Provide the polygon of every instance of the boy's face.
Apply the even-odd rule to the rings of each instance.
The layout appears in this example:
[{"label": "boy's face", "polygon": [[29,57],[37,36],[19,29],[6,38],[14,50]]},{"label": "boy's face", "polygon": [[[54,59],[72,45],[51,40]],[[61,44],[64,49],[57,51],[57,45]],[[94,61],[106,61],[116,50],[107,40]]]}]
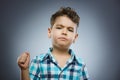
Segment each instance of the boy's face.
[{"label": "boy's face", "polygon": [[75,42],[75,41],[78,36],[77,31],[76,33],[77,29],[76,31],[77,27],[77,24],[76,24],[72,21],[66,16],[59,16],[61,17],[57,17],[53,26],[51,27],[53,28],[48,28],[48,37],[52,39],[52,44],[55,48],[56,47],[67,49],[68,49],[73,42]]}]

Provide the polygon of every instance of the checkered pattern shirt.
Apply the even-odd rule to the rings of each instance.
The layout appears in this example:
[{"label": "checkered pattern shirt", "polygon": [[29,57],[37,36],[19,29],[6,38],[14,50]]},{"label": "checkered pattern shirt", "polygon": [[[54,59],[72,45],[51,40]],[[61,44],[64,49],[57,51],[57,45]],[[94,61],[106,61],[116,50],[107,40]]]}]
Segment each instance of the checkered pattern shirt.
[{"label": "checkered pattern shirt", "polygon": [[32,59],[29,69],[29,73],[30,77],[31,80],[88,80],[88,75],[86,67],[82,60],[76,56],[75,56],[74,52],[70,49],[69,48],[69,52],[71,56],[71,57],[67,62],[65,66],[63,68],[59,67],[58,63],[57,62],[53,56],[51,52],[52,52],[52,48],[50,48],[48,52],[49,53],[43,54],[41,54]]}]

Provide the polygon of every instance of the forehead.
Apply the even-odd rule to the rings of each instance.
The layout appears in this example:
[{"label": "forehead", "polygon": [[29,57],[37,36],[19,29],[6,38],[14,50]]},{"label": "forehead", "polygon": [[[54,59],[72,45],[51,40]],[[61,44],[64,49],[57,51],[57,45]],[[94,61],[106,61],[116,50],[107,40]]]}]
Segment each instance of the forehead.
[{"label": "forehead", "polygon": [[76,28],[77,26],[78,25],[71,20],[71,19],[66,16],[60,16],[58,17],[57,17],[53,26],[56,25],[61,25],[65,27],[71,27]]}]

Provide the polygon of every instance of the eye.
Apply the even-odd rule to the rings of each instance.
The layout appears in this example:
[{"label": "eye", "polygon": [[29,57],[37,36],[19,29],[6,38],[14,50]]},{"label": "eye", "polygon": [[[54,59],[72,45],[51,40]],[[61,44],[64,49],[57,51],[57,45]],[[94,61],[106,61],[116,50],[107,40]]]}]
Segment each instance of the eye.
[{"label": "eye", "polygon": [[58,26],[57,24],[56,29],[62,29],[63,27],[59,25]]},{"label": "eye", "polygon": [[75,31],[71,28],[69,28],[68,31],[73,32]]},{"label": "eye", "polygon": [[63,29],[60,27],[56,27],[56,29]]},{"label": "eye", "polygon": [[73,32],[73,30],[68,30],[71,32]]}]

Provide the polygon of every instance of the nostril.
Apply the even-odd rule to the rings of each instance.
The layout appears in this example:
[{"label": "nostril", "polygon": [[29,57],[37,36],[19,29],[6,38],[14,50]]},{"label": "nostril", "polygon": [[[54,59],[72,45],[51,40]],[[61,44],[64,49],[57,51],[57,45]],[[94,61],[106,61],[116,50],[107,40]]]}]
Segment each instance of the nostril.
[{"label": "nostril", "polygon": [[61,34],[66,35],[68,34],[63,32],[63,33]]}]

